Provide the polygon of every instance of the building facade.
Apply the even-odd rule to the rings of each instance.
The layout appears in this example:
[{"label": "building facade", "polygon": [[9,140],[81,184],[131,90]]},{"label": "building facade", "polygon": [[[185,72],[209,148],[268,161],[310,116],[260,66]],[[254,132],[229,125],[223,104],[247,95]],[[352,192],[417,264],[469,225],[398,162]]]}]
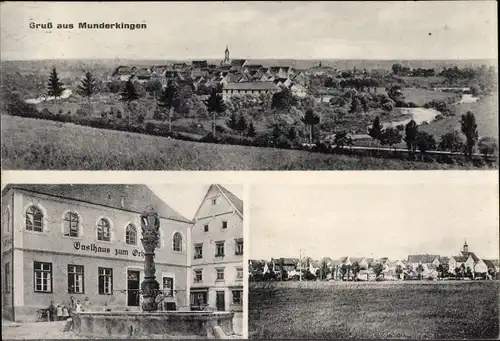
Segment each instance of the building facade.
[{"label": "building facade", "polygon": [[242,96],[249,95],[257,97],[263,94],[273,94],[279,91],[281,89],[273,82],[248,82],[234,83],[230,82],[230,83],[225,84],[222,90],[222,96],[224,100],[228,100],[232,97],[237,96]]},{"label": "building facade", "polygon": [[214,310],[225,311],[223,310],[242,311],[243,301],[243,202],[233,194],[220,185],[211,185],[206,194],[195,216],[191,234],[192,246],[190,300],[193,310],[202,305],[207,306]]},{"label": "building facade", "polygon": [[160,219],[160,243],[155,251],[156,277],[166,297],[164,301],[175,305],[177,310],[189,310],[189,287],[188,240],[192,222],[173,210],[144,185],[8,185],[2,193],[2,317],[17,321],[27,321],[36,319],[36,310],[49,307],[50,302],[69,305],[71,297],[82,302],[88,297],[96,309],[140,309],[140,297],[139,288],[144,276],[144,250],[141,244],[141,227],[140,216],[146,206],[151,205],[158,212]]}]

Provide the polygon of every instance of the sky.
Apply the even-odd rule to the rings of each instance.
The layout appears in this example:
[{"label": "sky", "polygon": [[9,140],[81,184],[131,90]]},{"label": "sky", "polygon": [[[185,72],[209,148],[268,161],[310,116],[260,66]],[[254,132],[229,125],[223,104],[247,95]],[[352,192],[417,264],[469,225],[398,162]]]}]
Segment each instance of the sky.
[{"label": "sky", "polygon": [[[275,59],[497,59],[497,1],[445,1],[351,2],[130,2],[125,3],[109,2],[2,2],[0,6],[2,27],[0,34],[2,60],[56,59],[179,59],[222,58],[227,44],[233,58]],[[64,24],[83,22],[96,23],[107,22],[146,23],[147,30],[60,30],[30,29],[30,22],[42,24],[49,22]]]},{"label": "sky", "polygon": [[[161,199],[171,207],[185,217],[189,219],[193,219],[195,214],[203,199],[210,185],[186,184],[168,184],[164,185],[156,184],[147,186]],[[225,188],[242,200],[243,200],[243,185],[231,185],[221,184]]]},{"label": "sky", "polygon": [[488,259],[498,259],[499,252],[498,187],[489,183],[478,184],[426,183],[403,184],[387,181],[385,183],[320,185],[280,185],[252,186],[250,193],[250,259],[269,259],[273,257],[288,257],[299,258],[300,254],[319,260],[323,257],[339,258],[343,256],[400,259],[406,259],[409,254],[438,254],[446,257],[459,254],[466,238],[470,252],[475,252],[478,257]]}]

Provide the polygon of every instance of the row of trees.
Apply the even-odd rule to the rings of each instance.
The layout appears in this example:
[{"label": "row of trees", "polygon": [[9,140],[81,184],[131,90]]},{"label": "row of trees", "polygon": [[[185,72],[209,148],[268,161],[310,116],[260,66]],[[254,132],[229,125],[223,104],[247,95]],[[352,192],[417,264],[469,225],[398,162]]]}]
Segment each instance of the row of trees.
[{"label": "row of trees", "polygon": [[418,150],[423,151],[439,149],[454,152],[463,152],[467,160],[471,162],[476,145],[478,145],[480,153],[484,155],[489,155],[494,154],[497,149],[496,141],[492,138],[486,137],[479,140],[478,135],[478,130],[475,115],[470,111],[461,116],[461,131],[465,137],[465,144],[456,130],[442,135],[438,144],[432,135],[425,132],[419,131],[418,126],[413,119],[404,127],[405,134],[404,138],[400,132],[403,127],[393,128],[394,127],[384,128],[380,122],[380,118],[377,116],[369,129],[369,135],[380,144],[392,146],[399,143],[404,139],[408,149],[412,155]]}]

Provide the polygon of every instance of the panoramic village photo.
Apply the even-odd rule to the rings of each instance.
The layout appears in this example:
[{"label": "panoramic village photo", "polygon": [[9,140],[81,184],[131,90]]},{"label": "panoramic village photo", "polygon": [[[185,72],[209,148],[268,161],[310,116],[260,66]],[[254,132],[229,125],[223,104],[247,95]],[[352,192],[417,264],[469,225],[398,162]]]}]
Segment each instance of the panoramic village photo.
[{"label": "panoramic village photo", "polygon": [[243,206],[241,185],[115,184],[2,184],[2,339],[49,339],[140,338],[155,339],[244,338],[243,308],[244,304],[243,243]]},{"label": "panoramic village photo", "polygon": [[500,287],[498,209],[498,184],[476,181],[459,183],[435,178],[439,181],[398,183],[388,176],[369,182],[354,182],[323,185],[253,185],[250,192],[249,261],[248,338],[272,339],[499,339],[499,291]]},{"label": "panoramic village photo", "polygon": [[13,170],[251,170],[498,169],[498,88],[496,6],[493,1],[423,2],[353,2],[246,2],[120,3],[61,3],[31,2],[1,4],[2,26],[1,95],[2,169]]}]

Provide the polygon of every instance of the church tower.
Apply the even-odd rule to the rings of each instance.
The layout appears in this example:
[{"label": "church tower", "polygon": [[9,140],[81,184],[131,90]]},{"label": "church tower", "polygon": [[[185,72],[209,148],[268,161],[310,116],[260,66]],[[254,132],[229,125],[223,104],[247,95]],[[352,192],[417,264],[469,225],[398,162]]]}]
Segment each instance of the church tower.
[{"label": "church tower", "polygon": [[463,253],[467,254],[468,252],[468,245],[466,241],[466,239],[463,247]]},{"label": "church tower", "polygon": [[230,62],[230,53],[228,47],[229,46],[226,46],[225,55],[224,61],[223,64],[229,64]]}]

